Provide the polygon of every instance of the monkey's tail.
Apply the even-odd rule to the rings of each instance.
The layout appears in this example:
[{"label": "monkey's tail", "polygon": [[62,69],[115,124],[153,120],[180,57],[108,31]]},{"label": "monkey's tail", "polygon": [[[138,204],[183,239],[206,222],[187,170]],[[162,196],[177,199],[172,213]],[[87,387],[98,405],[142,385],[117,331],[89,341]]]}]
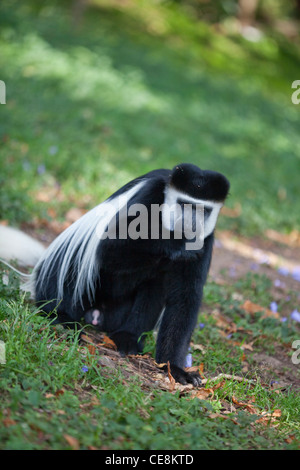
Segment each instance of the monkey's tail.
[{"label": "monkey's tail", "polygon": [[34,281],[32,275],[24,273],[13,267],[8,261],[12,260],[16,261],[19,266],[26,267],[34,267],[43,254],[46,248],[38,241],[26,234],[14,228],[0,225],[0,261],[18,274],[24,282],[20,285],[22,290],[31,292],[33,295],[33,287]]},{"label": "monkey's tail", "polygon": [[42,244],[30,236],[17,229],[11,227],[0,225],[0,258],[8,262],[12,260],[16,261],[18,265],[26,267],[34,267],[46,249]]},{"label": "monkey's tail", "polygon": [[0,257],[0,262],[4,264],[19,275],[20,276],[26,278],[30,278],[31,276],[31,274],[27,274],[20,271],[2,259]]}]

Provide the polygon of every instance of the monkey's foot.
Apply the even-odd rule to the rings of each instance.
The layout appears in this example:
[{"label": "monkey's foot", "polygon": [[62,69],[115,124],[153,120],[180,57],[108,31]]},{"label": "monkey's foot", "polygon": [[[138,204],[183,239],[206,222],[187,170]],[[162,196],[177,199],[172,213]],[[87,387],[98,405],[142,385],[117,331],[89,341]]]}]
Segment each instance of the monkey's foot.
[{"label": "monkey's foot", "polygon": [[[198,372],[187,372],[175,365],[170,364],[170,371],[172,376],[175,380],[175,381],[180,383],[184,385],[186,385],[190,383],[194,386],[196,387],[201,386],[201,378]],[[168,367],[167,365],[163,367],[163,369],[166,373],[168,371]]]}]

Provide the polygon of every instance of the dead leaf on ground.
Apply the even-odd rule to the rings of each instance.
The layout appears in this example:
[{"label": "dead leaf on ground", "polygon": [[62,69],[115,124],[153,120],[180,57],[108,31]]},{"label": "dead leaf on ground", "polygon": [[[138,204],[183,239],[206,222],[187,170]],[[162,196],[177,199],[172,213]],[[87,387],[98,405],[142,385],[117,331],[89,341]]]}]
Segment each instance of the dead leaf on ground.
[{"label": "dead leaf on ground", "polygon": [[96,351],[96,346],[92,344],[88,344],[87,347],[89,351],[89,353],[93,356],[95,355]]},{"label": "dead leaf on ground", "polygon": [[260,304],[256,304],[249,300],[247,300],[242,304],[241,308],[252,315],[256,313],[263,312],[263,318],[270,317],[280,319],[280,315],[279,314],[259,305]]},{"label": "dead leaf on ground", "polygon": [[241,407],[246,409],[249,413],[254,414],[259,414],[259,413],[251,403],[251,401],[249,402],[241,402],[238,400],[233,396],[232,395],[232,400],[233,402],[237,407]]},{"label": "dead leaf on ground", "polygon": [[214,393],[214,392],[213,388],[206,388],[208,389],[202,388],[204,389],[195,390],[191,390],[193,391],[189,394],[191,398],[197,398],[201,400],[205,400],[209,397],[211,396],[211,398],[213,397]]},{"label": "dead leaf on ground", "polygon": [[68,222],[72,223],[76,221],[81,217],[87,212],[86,210],[75,207],[74,207],[70,209],[69,209],[65,216],[67,222]]},{"label": "dead leaf on ground", "polygon": [[15,420],[8,417],[7,417],[2,420],[2,424],[6,427],[9,427],[13,425],[17,424]]},{"label": "dead leaf on ground", "polygon": [[103,343],[100,343],[100,346],[104,346],[111,349],[117,350],[117,347],[113,340],[111,340],[108,336],[104,335],[103,338]]},{"label": "dead leaf on ground", "polygon": [[202,354],[206,354],[207,351],[205,347],[200,344],[195,344],[191,342],[191,346],[194,351],[198,351],[197,350],[201,351]]},{"label": "dead leaf on ground", "polygon": [[171,373],[169,360],[167,363],[167,368],[168,376],[170,383],[170,391],[172,392],[175,388],[176,381],[175,380]]},{"label": "dead leaf on ground", "polygon": [[269,425],[275,426],[279,423],[277,423],[277,419],[281,417],[281,411],[280,409],[276,409],[272,412],[264,412],[262,413],[262,417],[257,420],[257,423],[260,423],[266,426]]},{"label": "dead leaf on ground", "polygon": [[240,216],[242,212],[242,207],[240,203],[236,203],[238,204],[235,204],[234,208],[230,208],[225,206],[222,207],[221,212],[225,217],[234,218],[236,218]]},{"label": "dead leaf on ground", "polygon": [[70,446],[73,450],[79,450],[80,446],[78,439],[74,437],[67,434],[65,434],[63,435],[65,439]]}]

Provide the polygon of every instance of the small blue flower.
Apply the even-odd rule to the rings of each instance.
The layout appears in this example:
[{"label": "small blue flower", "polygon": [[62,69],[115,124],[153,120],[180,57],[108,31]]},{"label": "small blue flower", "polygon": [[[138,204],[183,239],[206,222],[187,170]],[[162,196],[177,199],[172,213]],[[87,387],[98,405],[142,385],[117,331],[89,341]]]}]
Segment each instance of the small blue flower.
[{"label": "small blue flower", "polygon": [[282,322],[286,322],[287,321],[287,317],[283,317],[279,320]]},{"label": "small blue flower", "polygon": [[46,171],[46,169],[45,164],[40,164],[37,169],[37,173],[40,175],[44,174]]},{"label": "small blue flower", "polygon": [[48,151],[50,155],[55,155],[58,151],[58,147],[54,145],[52,146],[50,146]]},{"label": "small blue flower", "polygon": [[296,308],[291,314],[290,316],[292,320],[297,321],[295,322],[300,322],[300,313]]},{"label": "small blue flower", "polygon": [[278,306],[276,302],[274,301],[272,302],[271,302],[270,306],[270,310],[275,313],[276,311],[277,313],[278,307]]},{"label": "small blue flower", "polygon": [[229,272],[229,276],[232,277],[236,277],[236,271],[235,267],[230,267]]},{"label": "small blue flower", "polygon": [[203,329],[205,327],[205,323],[199,323],[199,325],[198,325],[200,329]]},{"label": "small blue flower", "polygon": [[259,259],[259,261],[258,259],[259,264],[269,264],[270,262],[270,260],[268,256],[264,254],[262,254]]},{"label": "small blue flower", "polygon": [[280,267],[279,269],[278,267],[278,273],[282,275],[287,276],[289,274],[289,270],[288,269],[284,267]]},{"label": "small blue flower", "polygon": [[297,267],[293,269],[292,274],[293,279],[295,279],[295,280],[300,282],[300,267]]},{"label": "small blue flower", "polygon": [[87,366],[83,366],[81,370],[84,372],[87,372],[88,371],[88,367]]}]

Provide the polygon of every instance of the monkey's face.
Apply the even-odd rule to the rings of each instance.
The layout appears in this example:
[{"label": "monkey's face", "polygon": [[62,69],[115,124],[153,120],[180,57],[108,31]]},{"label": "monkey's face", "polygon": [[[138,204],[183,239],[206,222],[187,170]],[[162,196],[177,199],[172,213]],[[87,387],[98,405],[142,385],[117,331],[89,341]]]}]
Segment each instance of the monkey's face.
[{"label": "monkey's face", "polygon": [[167,230],[174,233],[174,238],[183,238],[189,240],[193,240],[199,243],[192,249],[201,249],[204,243],[204,239],[212,233],[215,227],[217,221],[218,215],[223,203],[195,198],[187,194],[180,191],[172,186],[166,187],[165,198],[162,213],[162,219],[163,227]]},{"label": "monkey's face", "polygon": [[178,239],[183,233],[186,239],[195,239],[204,241],[214,230],[220,210],[223,205],[229,190],[229,182],[222,174],[208,170],[202,170],[194,165],[186,164],[182,164],[176,166],[172,171],[169,185],[165,189],[164,205],[162,215],[162,220],[164,228],[171,231],[178,235]]}]

